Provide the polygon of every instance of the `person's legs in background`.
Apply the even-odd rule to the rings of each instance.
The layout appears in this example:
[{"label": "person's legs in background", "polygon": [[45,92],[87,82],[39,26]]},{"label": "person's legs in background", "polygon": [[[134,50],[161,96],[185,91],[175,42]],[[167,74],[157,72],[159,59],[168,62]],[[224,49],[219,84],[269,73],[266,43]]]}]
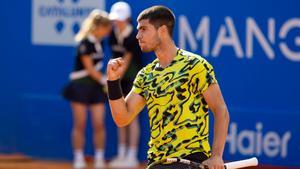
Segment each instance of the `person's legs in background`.
[{"label": "person's legs in background", "polygon": [[[137,167],[139,163],[137,158],[140,135],[140,129],[138,116],[127,126],[122,128],[118,128],[118,153],[117,157],[112,160],[109,165],[110,167],[115,168],[132,168]],[[121,83],[123,92],[125,96],[129,93],[132,87],[133,81],[129,81],[125,79],[122,79]]]},{"label": "person's legs in background", "polygon": [[85,133],[87,114],[87,108],[84,104],[76,102],[71,102],[71,106],[73,114],[73,119],[72,138],[72,142],[74,157],[73,165],[74,169],[81,169],[86,167],[86,163],[84,157],[84,149],[85,137]]},{"label": "person's legs in background", "polygon": [[117,157],[112,160],[109,165],[110,167],[115,168],[130,168],[137,167],[139,164],[137,156],[138,154],[138,149],[140,132],[138,116],[129,126],[121,128],[118,128],[118,153]]},{"label": "person's legs in background", "polygon": [[105,107],[103,103],[97,103],[99,104],[94,104],[90,106],[90,108],[92,115],[93,135],[94,145],[95,149],[94,164],[95,169],[97,169],[104,168],[105,166],[104,154],[105,146],[105,139],[106,133],[104,121],[105,119]]},{"label": "person's legs in background", "polygon": [[127,127],[123,127],[121,128],[117,128],[118,136],[118,149],[117,156],[109,163],[109,167],[116,168],[121,168],[123,167],[126,155],[126,133],[127,135],[126,130]]},{"label": "person's legs in background", "polygon": [[121,127],[123,128],[118,128],[118,154],[116,160],[118,161],[122,160],[120,161],[124,160],[125,156],[126,158],[126,127]]},{"label": "person's legs in background", "polygon": [[[127,134],[126,132],[127,140],[126,148],[127,148],[126,156],[125,160],[129,168],[130,167],[135,167],[139,164],[138,159],[138,149],[140,137],[140,133],[139,116],[137,116],[130,124],[127,128]],[[127,95],[131,90],[133,84],[133,80],[128,80],[130,81],[124,81],[124,83],[122,83],[122,87]]]},{"label": "person's legs in background", "polygon": [[128,132],[128,149],[126,159],[127,163],[131,164],[131,166],[137,166],[138,164],[138,160],[137,156],[138,154],[138,150],[140,134],[140,131],[139,120],[137,116],[128,127],[129,130],[127,130]]}]

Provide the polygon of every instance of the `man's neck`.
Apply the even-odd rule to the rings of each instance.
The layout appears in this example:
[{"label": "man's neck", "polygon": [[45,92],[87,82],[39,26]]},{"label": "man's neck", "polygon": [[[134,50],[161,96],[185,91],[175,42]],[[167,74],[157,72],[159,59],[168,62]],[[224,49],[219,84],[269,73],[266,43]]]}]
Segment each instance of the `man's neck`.
[{"label": "man's neck", "polygon": [[170,65],[174,57],[176,56],[177,52],[177,48],[174,43],[174,42],[170,40],[169,42],[162,42],[162,43],[156,51],[155,49],[155,53],[159,61],[160,67],[164,68]]}]

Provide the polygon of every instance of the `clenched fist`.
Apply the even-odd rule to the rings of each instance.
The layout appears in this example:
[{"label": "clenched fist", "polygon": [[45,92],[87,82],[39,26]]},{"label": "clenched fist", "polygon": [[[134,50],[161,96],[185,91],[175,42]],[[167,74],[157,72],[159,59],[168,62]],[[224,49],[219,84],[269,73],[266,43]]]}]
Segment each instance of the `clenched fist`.
[{"label": "clenched fist", "polygon": [[107,79],[111,81],[119,79],[123,74],[125,70],[125,66],[124,61],[120,56],[119,58],[113,59],[112,59],[108,62],[107,69]]}]

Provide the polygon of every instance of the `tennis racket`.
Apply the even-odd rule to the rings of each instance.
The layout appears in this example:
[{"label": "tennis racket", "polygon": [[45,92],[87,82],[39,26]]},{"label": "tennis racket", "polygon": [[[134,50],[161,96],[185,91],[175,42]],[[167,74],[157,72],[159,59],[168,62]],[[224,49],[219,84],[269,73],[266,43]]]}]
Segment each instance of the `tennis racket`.
[{"label": "tennis racket", "polygon": [[[184,159],[176,158],[166,158],[166,159],[154,162],[150,164],[147,168],[148,169],[165,169],[163,168],[172,169],[206,169],[207,167],[208,166],[199,163]],[[248,159],[230,162],[229,163],[225,163],[224,166],[225,169],[235,169],[253,166],[257,166],[258,165],[258,161],[256,157],[254,157]]]}]

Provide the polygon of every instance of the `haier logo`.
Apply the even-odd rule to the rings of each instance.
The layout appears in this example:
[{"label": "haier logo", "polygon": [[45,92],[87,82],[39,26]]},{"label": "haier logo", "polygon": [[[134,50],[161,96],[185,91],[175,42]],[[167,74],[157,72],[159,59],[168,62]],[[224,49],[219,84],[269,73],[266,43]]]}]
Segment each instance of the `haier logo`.
[{"label": "haier logo", "polygon": [[256,125],[255,130],[238,130],[238,124],[233,122],[230,125],[227,138],[226,140],[228,144],[225,146],[228,146],[230,154],[234,154],[239,153],[243,155],[249,155],[254,156],[252,155],[258,156],[265,155],[268,157],[279,157],[283,158],[287,157],[288,153],[288,144],[291,138],[291,132],[287,131],[281,135],[274,131],[263,131],[263,124],[259,122]]},{"label": "haier logo", "polygon": [[32,44],[55,45],[74,45],[74,36],[78,31],[80,27],[80,24],[85,17],[95,8],[104,9],[105,5],[105,0],[32,0]]}]

